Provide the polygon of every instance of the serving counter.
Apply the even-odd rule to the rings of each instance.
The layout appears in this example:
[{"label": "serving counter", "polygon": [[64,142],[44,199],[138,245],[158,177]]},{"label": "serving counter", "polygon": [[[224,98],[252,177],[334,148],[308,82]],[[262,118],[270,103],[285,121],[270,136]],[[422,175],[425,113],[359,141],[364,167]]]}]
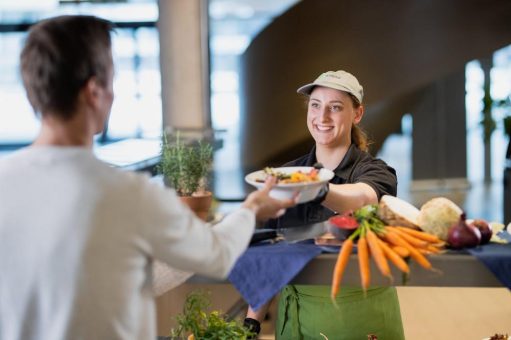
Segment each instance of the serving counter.
[{"label": "serving counter", "polygon": [[[509,333],[511,316],[511,294],[504,284],[495,276],[479,258],[466,251],[450,251],[443,254],[427,257],[436,271],[427,271],[411,260],[409,277],[404,280],[402,274],[392,267],[393,283],[381,276],[373,263],[371,285],[393,285],[397,287],[406,338],[417,340],[436,339],[443,340],[458,338],[481,339],[496,333]],[[230,316],[244,316],[247,306],[246,302],[251,300],[258,304],[263,297],[247,295],[248,290],[240,291],[236,282],[229,280],[216,280],[194,275],[183,285],[162,298],[159,307],[159,328],[165,330],[167,319],[161,320],[161,315],[170,315],[164,307],[172,303],[186,292],[205,288],[214,292],[212,296],[218,299],[214,304],[215,308],[225,311]],[[261,242],[249,248],[248,253],[259,248],[258,252],[261,256],[257,260],[263,267],[257,266],[249,276],[248,282],[264,290],[257,277],[259,270],[269,268],[269,272],[276,272],[274,267],[281,271],[286,271],[288,267],[284,266],[278,267],[274,261],[266,261],[265,256],[272,257],[270,250],[267,255],[263,248],[276,249],[286,243],[297,246],[309,242],[310,247],[315,247],[311,239],[324,232],[324,227],[320,224],[306,227],[278,231],[283,236],[277,240]],[[295,284],[330,285],[333,270],[337,256],[335,248],[325,247],[324,251],[320,252],[304,265],[288,282]],[[360,286],[357,255],[353,254],[350,259],[343,278],[343,285]],[[503,245],[506,264],[508,270],[511,266],[511,245]],[[273,334],[274,318],[263,325],[263,334]],[[275,301],[270,309],[271,316],[276,314]]]},{"label": "serving counter", "polygon": [[[446,287],[502,287],[503,283],[491,272],[483,262],[468,252],[463,251],[447,251],[446,253],[428,256],[434,270],[427,270],[421,267],[413,260],[409,262],[410,274],[406,277],[396,268],[391,265],[392,274],[394,278],[392,282],[381,275],[373,262],[371,262],[371,272],[374,273],[371,278],[371,285],[417,286]],[[303,268],[289,283],[296,284],[330,285],[333,269],[337,258],[336,247],[319,247],[324,248],[324,252],[313,258]],[[323,222],[312,225],[279,231],[282,240],[291,244],[313,239],[317,236],[324,234],[327,227]],[[343,284],[350,285],[360,285],[360,278],[356,253],[352,254],[343,277]],[[195,275],[188,280],[189,283],[221,283],[226,281],[211,279]],[[509,251],[511,257],[511,247]]]},{"label": "serving counter", "polygon": [[[444,254],[431,256],[428,258],[435,269],[435,272],[424,269],[412,261],[409,263],[410,271],[408,278],[404,278],[403,276],[396,268],[392,267],[394,281],[391,282],[383,276],[378,274],[377,269],[372,262],[372,270],[371,285],[418,286],[466,287],[502,287],[502,284],[486,266],[473,256],[468,254]],[[336,254],[321,254],[306,265],[303,270],[290,282],[296,284],[322,284],[327,285],[331,284],[331,277],[337,256]],[[360,277],[358,269],[358,264],[356,255],[352,255],[343,278],[343,284],[350,285],[360,285]]]}]

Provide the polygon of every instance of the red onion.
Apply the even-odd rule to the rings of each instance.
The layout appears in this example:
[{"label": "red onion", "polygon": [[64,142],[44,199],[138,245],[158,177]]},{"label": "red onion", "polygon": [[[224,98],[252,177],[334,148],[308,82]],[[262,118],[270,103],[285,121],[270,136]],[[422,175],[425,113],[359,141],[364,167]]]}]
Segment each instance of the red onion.
[{"label": "red onion", "polygon": [[466,214],[462,213],[458,222],[453,225],[449,228],[447,241],[452,249],[459,249],[467,247],[473,247],[478,245],[480,241],[480,234],[473,230],[478,228],[472,228],[467,225],[465,221],[465,215]]},{"label": "red onion", "polygon": [[492,229],[489,223],[482,219],[475,219],[471,224],[479,230],[481,234],[481,240],[480,244],[485,244],[489,242],[492,236]]}]

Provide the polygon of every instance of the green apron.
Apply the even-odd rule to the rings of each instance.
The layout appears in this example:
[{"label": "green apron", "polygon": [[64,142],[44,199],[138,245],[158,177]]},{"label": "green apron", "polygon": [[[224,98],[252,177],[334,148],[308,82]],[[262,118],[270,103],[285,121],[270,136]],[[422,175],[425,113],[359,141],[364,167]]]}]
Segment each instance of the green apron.
[{"label": "green apron", "polygon": [[370,287],[365,298],[360,288],[342,287],[340,294],[337,298],[338,310],[333,304],[330,297],[330,286],[287,285],[282,291],[280,295],[275,333],[277,339],[295,340],[304,339],[313,339],[344,340],[367,340],[369,334],[375,334],[379,340],[404,340],[404,335],[397,293],[395,287]]}]

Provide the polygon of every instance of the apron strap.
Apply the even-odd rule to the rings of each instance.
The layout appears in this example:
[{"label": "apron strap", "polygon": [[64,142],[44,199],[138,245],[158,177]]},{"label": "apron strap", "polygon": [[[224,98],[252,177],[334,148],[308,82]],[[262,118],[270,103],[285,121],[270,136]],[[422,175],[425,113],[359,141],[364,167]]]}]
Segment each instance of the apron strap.
[{"label": "apron strap", "polygon": [[299,300],[298,293],[296,289],[293,285],[286,285],[282,291],[281,295],[285,300],[285,307],[284,318],[280,332],[281,336],[283,334],[287,324],[291,329],[291,333],[292,339],[302,339],[302,335],[300,331],[299,313],[298,312],[299,304]]}]

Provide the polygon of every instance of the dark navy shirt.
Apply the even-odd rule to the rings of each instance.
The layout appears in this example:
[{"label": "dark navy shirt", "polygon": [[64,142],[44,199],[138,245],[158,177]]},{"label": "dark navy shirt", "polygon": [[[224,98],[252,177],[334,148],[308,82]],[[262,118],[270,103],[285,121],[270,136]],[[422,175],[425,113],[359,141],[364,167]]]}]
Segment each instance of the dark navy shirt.
[{"label": "dark navy shirt", "polygon": [[[337,184],[343,184],[364,183],[372,187],[375,191],[379,199],[384,195],[390,195],[395,196],[397,192],[397,182],[396,173],[394,169],[381,160],[373,157],[370,154],[359,149],[352,143],[340,164],[333,171],[335,175],[330,181],[330,183]],[[268,221],[265,228],[282,228],[295,227],[307,224],[325,221],[336,213],[320,204],[307,202],[288,209],[282,217]],[[283,166],[312,166],[317,162],[316,157],[316,148],[313,147],[310,153],[286,164]]]}]

